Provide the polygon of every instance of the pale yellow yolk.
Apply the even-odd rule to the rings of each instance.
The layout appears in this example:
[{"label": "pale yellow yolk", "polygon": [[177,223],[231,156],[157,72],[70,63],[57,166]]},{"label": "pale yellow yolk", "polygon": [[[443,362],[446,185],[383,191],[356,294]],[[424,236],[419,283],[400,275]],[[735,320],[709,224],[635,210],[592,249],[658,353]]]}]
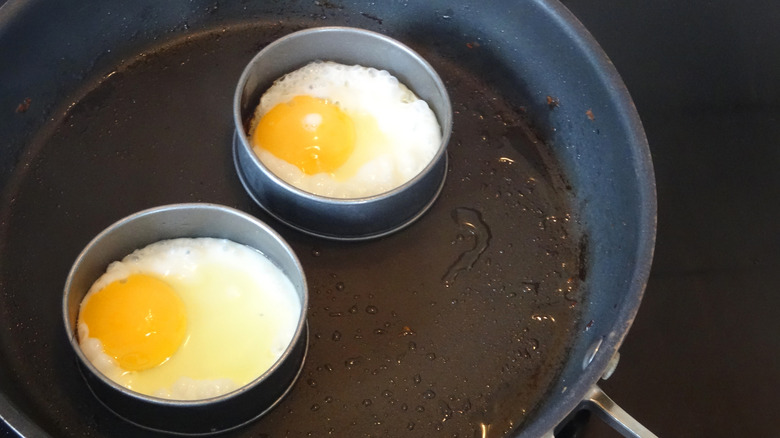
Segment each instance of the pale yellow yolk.
[{"label": "pale yellow yolk", "polygon": [[323,172],[332,173],[347,161],[355,148],[355,127],[351,118],[335,104],[322,99],[300,94],[288,102],[276,105],[261,118],[252,137],[253,145],[267,150],[279,158],[295,166],[308,175],[312,175]]},{"label": "pale yellow yolk", "polygon": [[79,320],[87,325],[90,337],[100,340],[106,354],[116,359],[120,367],[127,371],[137,371],[155,367],[167,361],[177,350],[185,338],[187,321],[184,304],[174,290],[165,282],[157,278],[141,274],[134,274],[123,280],[114,282],[92,295],[82,307]]}]

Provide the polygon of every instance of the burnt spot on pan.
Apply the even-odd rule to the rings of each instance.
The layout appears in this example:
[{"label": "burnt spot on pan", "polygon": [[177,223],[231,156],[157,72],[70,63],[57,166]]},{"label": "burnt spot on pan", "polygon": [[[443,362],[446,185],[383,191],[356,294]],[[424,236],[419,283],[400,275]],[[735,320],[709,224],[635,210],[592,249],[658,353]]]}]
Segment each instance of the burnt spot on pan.
[{"label": "burnt spot on pan", "polygon": [[24,99],[16,108],[15,112],[18,113],[24,113],[30,108],[32,100],[29,97]]}]

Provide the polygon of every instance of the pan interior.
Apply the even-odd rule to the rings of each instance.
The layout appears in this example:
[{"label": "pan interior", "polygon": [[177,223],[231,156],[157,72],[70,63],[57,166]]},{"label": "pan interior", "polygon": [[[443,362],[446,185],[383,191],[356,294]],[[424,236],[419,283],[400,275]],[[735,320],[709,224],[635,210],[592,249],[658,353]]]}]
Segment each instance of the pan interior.
[{"label": "pan interior", "polygon": [[[69,354],[59,318],[62,285],[75,256],[94,235],[116,219],[155,205],[182,202],[213,202],[241,209],[272,225],[290,243],[301,259],[310,287],[310,348],[301,377],[287,398],[263,419],[231,434],[238,436],[326,436],[429,436],[437,431],[453,437],[487,432],[487,436],[503,436],[520,425],[544,398],[561,370],[585,299],[579,292],[579,234],[568,191],[553,160],[526,121],[521,92],[509,93],[484,79],[479,68],[502,64],[476,42],[459,41],[457,47],[434,46],[446,37],[431,42],[409,31],[392,35],[418,50],[439,72],[448,88],[455,112],[447,182],[439,199],[424,217],[404,231],[376,241],[353,243],[327,241],[300,234],[271,219],[247,197],[234,171],[231,155],[233,89],[244,66],[261,47],[279,36],[313,23],[254,22],[206,29],[150,47],[92,82],[31,141],[3,191],[0,231],[0,343],[3,393],[31,420],[52,435],[131,436],[139,430],[113,416],[93,398],[79,376],[74,357]],[[386,32],[375,19],[367,19],[367,26]]]}]

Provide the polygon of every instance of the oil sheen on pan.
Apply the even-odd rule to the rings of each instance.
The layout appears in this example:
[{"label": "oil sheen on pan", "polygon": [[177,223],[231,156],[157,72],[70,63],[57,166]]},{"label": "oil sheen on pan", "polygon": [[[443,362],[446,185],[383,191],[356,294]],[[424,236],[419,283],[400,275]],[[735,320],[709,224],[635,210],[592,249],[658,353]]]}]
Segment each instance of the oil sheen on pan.
[{"label": "oil sheen on pan", "polygon": [[[283,34],[298,29],[247,25],[195,34],[154,47],[85,86],[68,110],[55,117],[32,143],[8,185],[0,229],[0,267],[10,303],[1,310],[5,336],[28,339],[35,345],[6,342],[3,361],[22,385],[44,384],[49,392],[30,390],[30,405],[47,406],[42,426],[59,436],[75,429],[94,436],[116,436],[136,430],[101,407],[85,386],[59,332],[59,325],[44,321],[57,313],[62,282],[74,256],[96,232],[120,217],[148,207],[177,202],[215,202],[238,208],[268,222],[288,240],[300,257],[310,285],[310,349],[302,375],[288,397],[268,415],[230,435],[357,436],[472,436],[477,432],[500,437],[521,424],[541,400],[558,373],[585,299],[579,293],[580,240],[565,186],[544,149],[524,120],[522,104],[484,81],[477,69],[456,63],[432,49],[423,53],[446,82],[455,110],[446,186],[431,210],[409,229],[375,241],[354,243],[328,241],[299,234],[268,217],[245,193],[232,166],[230,117],[233,89],[242,69],[260,47]],[[45,296],[42,300],[23,299],[31,291]],[[450,50],[480,50],[475,45]]]}]

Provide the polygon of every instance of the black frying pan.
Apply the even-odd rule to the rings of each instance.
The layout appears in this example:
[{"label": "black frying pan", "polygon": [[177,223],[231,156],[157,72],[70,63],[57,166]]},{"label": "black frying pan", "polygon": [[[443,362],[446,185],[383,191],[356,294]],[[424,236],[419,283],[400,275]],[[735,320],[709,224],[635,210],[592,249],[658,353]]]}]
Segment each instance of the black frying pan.
[{"label": "black frying pan", "polygon": [[[553,433],[574,409],[610,403],[594,385],[609,368],[639,306],[651,260],[655,231],[655,195],[651,161],[641,124],[621,80],[595,42],[567,10],[555,1],[455,2],[436,1],[372,2],[333,1],[279,2],[152,1],[69,4],[61,2],[11,0],[0,8],[0,182],[0,418],[20,435],[89,436],[136,436],[140,430],[113,416],[91,396],[68,349],[59,313],[63,282],[74,257],[95,234],[117,219],[150,206],[189,201],[213,202],[240,208],[268,222],[284,235],[301,257],[311,286],[310,349],[304,372],[289,396],[271,414],[229,436],[481,436],[541,436]],[[246,196],[235,174],[231,154],[231,101],[238,76],[249,59],[267,43],[296,29],[327,25],[357,26],[384,33],[414,48],[437,69],[449,89],[455,112],[448,179],[440,199],[419,222],[397,234],[371,242],[339,243],[305,236],[273,221]]]}]

